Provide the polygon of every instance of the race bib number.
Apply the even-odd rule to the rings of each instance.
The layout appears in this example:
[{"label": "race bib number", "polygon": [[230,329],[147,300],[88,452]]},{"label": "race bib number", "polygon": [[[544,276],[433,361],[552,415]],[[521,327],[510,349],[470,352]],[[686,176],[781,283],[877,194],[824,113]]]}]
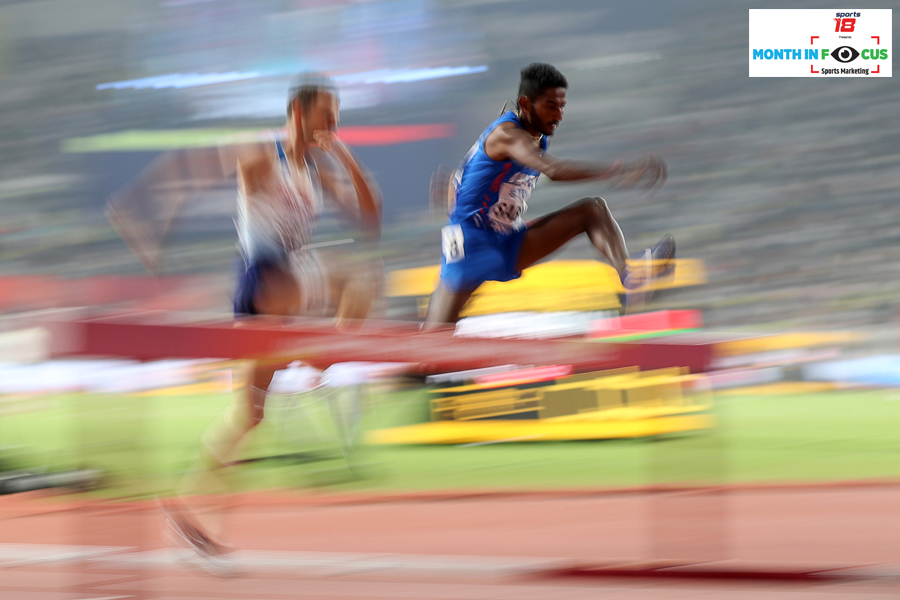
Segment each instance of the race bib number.
[{"label": "race bib number", "polygon": [[490,209],[488,215],[494,230],[505,232],[519,228],[522,214],[527,210],[527,202],[536,181],[536,176],[521,173],[514,176],[511,180],[500,185],[497,202]]},{"label": "race bib number", "polygon": [[442,235],[442,253],[447,264],[455,263],[464,259],[465,257],[463,232],[459,224],[444,226],[441,231]]}]

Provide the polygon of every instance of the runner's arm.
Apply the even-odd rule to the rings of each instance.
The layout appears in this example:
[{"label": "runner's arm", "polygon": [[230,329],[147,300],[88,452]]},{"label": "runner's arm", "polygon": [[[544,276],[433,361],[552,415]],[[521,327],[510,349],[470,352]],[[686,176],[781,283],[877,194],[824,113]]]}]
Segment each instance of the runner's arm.
[{"label": "runner's arm", "polygon": [[353,186],[357,202],[351,206],[347,204],[348,197],[354,195],[337,183],[337,175],[332,169],[324,168],[319,168],[319,175],[323,187],[336,201],[339,206],[357,218],[371,241],[379,241],[381,233],[381,210],[380,193],[376,184],[367,177],[347,146],[335,136],[329,134],[326,139],[318,140],[320,149],[332,155],[346,171],[349,176]]},{"label": "runner's arm", "polygon": [[648,179],[648,188],[663,184],[667,176],[665,161],[653,154],[648,154],[635,161],[626,163],[618,159],[612,165],[559,159],[546,152],[542,153],[529,133],[518,127],[498,127],[491,134],[486,142],[486,149],[491,157],[499,160],[512,159],[526,166],[539,171],[553,181],[571,181],[617,179],[620,185],[629,186],[636,184],[646,175]]},{"label": "runner's arm", "polygon": [[189,196],[199,190],[213,186],[234,176],[238,161],[262,152],[262,144],[252,143],[206,148],[193,148],[166,152],[156,159],[137,176],[108,198],[105,209],[106,216],[119,234],[150,272],[159,272],[163,243]]}]

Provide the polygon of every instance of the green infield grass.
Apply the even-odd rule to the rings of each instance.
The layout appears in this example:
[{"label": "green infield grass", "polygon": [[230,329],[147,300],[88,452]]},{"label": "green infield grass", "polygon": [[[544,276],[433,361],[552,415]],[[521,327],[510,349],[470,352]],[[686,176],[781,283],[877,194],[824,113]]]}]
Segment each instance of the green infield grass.
[{"label": "green infield grass", "polygon": [[[287,458],[249,463],[231,470],[234,490],[277,487],[386,492],[457,489],[530,489],[625,487],[669,483],[729,484],[751,482],[805,482],[899,477],[900,466],[900,390],[871,390],[782,395],[718,395],[715,410],[719,426],[713,431],[650,439],[555,443],[527,442],[464,446],[359,447],[349,455],[353,469],[347,468],[330,415],[324,403],[309,403],[309,398],[271,398],[266,420],[253,434],[242,455],[246,458],[280,456]],[[231,394],[121,396],[85,393],[36,398],[3,398],[0,407],[0,461],[5,469],[99,468],[106,474],[105,485],[96,494],[133,497],[169,492],[196,455],[201,434],[231,401]],[[421,389],[369,395],[362,424],[367,428],[392,426],[427,420],[426,394]],[[322,460],[301,461],[312,456]]]}]

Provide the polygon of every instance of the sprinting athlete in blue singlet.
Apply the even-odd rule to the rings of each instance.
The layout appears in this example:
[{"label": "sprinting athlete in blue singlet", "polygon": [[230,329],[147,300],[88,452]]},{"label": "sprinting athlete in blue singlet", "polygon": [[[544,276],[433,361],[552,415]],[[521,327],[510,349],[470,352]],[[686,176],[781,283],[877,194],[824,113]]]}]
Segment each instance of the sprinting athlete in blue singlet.
[{"label": "sprinting athlete in blue singlet", "polygon": [[645,296],[649,281],[658,273],[671,271],[675,250],[674,238],[668,234],[653,247],[643,251],[636,266],[628,267],[629,257],[622,232],[602,198],[584,198],[571,205],[528,224],[521,219],[532,191],[541,173],[555,181],[614,179],[621,186],[632,186],[647,178],[649,187],[664,184],[666,177],[665,163],[652,153],[631,164],[616,160],[612,165],[560,160],[548,154],[548,140],[563,118],[568,84],[564,76],[550,64],[534,63],[522,70],[516,111],[505,112],[486,129],[466,156],[453,178],[451,194],[454,198],[448,225],[442,229],[442,254],[441,281],[431,298],[425,328],[456,322],[463,307],[473,292],[485,281],[507,281],[519,277],[523,271],[583,232],[619,273],[628,294],[626,305],[635,309],[636,300]]},{"label": "sprinting athlete in blue singlet", "polygon": [[[504,113],[485,130],[470,150],[454,176],[452,183],[455,191],[455,203],[450,213],[450,224],[442,230],[442,246],[444,261],[442,267],[442,281],[455,291],[473,290],[486,280],[507,281],[519,277],[514,260],[527,228],[522,218],[527,206],[527,202],[539,176],[539,171],[512,160],[493,160],[485,150],[485,140],[499,125],[508,123],[522,129],[521,121],[513,110]],[[547,151],[548,137],[540,136],[538,142],[541,154]]]}]

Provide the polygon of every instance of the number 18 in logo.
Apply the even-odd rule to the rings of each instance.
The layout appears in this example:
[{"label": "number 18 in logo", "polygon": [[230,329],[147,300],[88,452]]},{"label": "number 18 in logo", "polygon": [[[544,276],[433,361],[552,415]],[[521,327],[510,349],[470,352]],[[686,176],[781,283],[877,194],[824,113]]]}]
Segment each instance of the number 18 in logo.
[{"label": "number 18 in logo", "polygon": [[836,22],[835,32],[839,32],[848,33],[854,31],[856,19],[854,18],[833,18]]}]

